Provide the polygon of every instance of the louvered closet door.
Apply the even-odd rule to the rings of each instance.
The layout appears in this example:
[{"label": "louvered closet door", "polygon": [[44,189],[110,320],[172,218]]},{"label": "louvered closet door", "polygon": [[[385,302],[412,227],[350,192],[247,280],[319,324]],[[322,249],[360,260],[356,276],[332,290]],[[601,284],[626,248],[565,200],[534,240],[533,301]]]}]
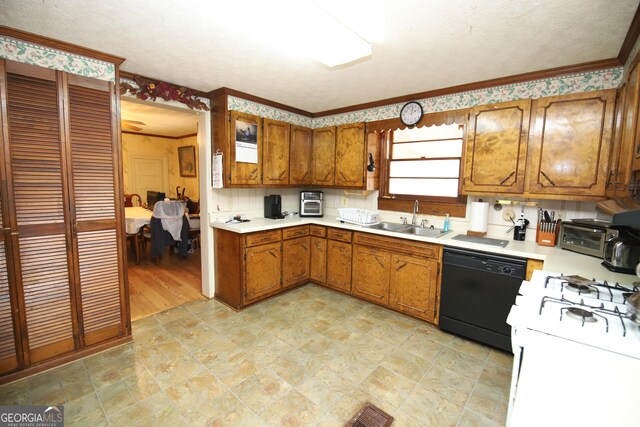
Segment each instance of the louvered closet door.
[{"label": "louvered closet door", "polygon": [[16,347],[16,340],[12,312],[12,302],[11,291],[9,287],[9,274],[7,262],[7,249],[10,236],[9,229],[4,229],[2,214],[2,200],[0,197],[0,231],[0,262],[0,374],[12,371],[18,367],[18,363]]},{"label": "louvered closet door", "polygon": [[112,126],[112,97],[108,83],[95,81],[76,76],[69,75],[69,125],[72,173],[71,177],[77,225],[78,276],[80,285],[81,319],[85,345],[89,345],[124,334],[122,313],[123,275],[121,267],[116,220],[116,157]]},{"label": "louvered closet door", "polygon": [[71,246],[69,228],[65,210],[65,202],[68,196],[64,171],[65,154],[63,150],[59,98],[59,84],[54,71],[7,62],[7,116],[9,135],[9,190],[13,199],[13,225],[18,231],[17,252],[19,258],[16,285],[23,307],[21,322],[26,325],[26,330],[22,332],[27,352],[25,363],[33,363],[74,350],[74,322],[75,314],[69,267],[71,256],[67,249]]}]

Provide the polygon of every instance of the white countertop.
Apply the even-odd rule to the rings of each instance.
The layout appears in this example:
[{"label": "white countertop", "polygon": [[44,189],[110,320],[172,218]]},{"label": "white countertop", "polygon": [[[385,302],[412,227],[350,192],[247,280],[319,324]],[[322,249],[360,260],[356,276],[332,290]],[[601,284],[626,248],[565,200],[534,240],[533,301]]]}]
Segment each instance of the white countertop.
[{"label": "white countertop", "polygon": [[392,237],[439,244],[447,246],[511,256],[540,260],[544,261],[544,269],[548,271],[567,274],[577,274],[590,279],[605,280],[629,285],[640,279],[634,275],[615,273],[600,265],[602,259],[565,250],[556,247],[539,246],[536,242],[526,241],[515,241],[504,235],[486,235],[489,237],[504,240],[509,240],[509,244],[504,248],[488,245],[471,243],[452,239],[455,235],[467,233],[464,231],[453,230],[438,238],[410,235],[394,232],[367,228],[359,225],[343,223],[336,219],[325,216],[321,218],[292,216],[277,220],[261,218],[253,218],[249,222],[235,223],[226,223],[222,221],[210,220],[210,226],[238,233],[247,233],[306,224],[314,224],[382,235]]}]

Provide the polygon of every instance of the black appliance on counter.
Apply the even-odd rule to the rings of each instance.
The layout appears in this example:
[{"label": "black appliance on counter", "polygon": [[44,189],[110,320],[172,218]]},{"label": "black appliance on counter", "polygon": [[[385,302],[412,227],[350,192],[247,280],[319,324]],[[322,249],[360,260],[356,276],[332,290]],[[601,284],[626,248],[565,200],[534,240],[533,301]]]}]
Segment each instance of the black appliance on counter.
[{"label": "black appliance on counter", "polygon": [[284,218],[281,211],[281,195],[270,195],[264,197],[264,217],[272,219],[280,219]]},{"label": "black appliance on counter", "polygon": [[447,331],[511,352],[511,327],[505,322],[518,293],[520,286],[526,275],[526,259],[507,257],[486,253],[445,247],[443,255],[443,268],[441,284],[441,299],[439,323],[440,329]]}]

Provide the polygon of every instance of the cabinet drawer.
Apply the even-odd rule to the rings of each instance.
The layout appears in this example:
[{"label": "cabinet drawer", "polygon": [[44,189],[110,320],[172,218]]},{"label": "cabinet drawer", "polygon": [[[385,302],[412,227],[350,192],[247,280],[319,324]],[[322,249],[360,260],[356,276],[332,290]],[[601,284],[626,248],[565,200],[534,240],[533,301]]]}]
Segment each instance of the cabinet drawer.
[{"label": "cabinet drawer", "polygon": [[397,252],[440,260],[442,251],[442,245],[433,244],[424,242],[420,242],[411,240],[394,238],[366,233],[355,232],[354,235],[354,243],[357,244],[371,246],[378,248],[391,250],[393,252]]},{"label": "cabinet drawer", "polygon": [[326,228],[322,226],[314,225],[310,225],[310,234],[313,236],[322,237],[326,237]]},{"label": "cabinet drawer", "polygon": [[283,240],[292,239],[292,238],[308,236],[309,234],[309,225],[304,225],[302,226],[298,226],[286,228],[282,230],[282,236]]},{"label": "cabinet drawer", "polygon": [[263,244],[277,242],[281,240],[282,235],[281,230],[272,230],[268,231],[260,232],[248,234],[246,237],[246,247],[250,247]]},{"label": "cabinet drawer", "polygon": [[351,231],[333,228],[329,228],[328,231],[328,239],[346,242],[346,243],[350,243],[352,239],[352,235],[353,233]]}]

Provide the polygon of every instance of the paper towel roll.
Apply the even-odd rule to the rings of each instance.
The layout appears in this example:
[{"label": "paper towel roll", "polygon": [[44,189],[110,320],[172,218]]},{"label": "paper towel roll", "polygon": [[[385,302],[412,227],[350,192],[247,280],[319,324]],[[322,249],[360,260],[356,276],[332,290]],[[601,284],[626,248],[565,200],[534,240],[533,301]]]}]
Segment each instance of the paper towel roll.
[{"label": "paper towel roll", "polygon": [[488,224],[489,206],[489,202],[472,202],[471,206],[469,231],[479,232],[486,233]]}]

